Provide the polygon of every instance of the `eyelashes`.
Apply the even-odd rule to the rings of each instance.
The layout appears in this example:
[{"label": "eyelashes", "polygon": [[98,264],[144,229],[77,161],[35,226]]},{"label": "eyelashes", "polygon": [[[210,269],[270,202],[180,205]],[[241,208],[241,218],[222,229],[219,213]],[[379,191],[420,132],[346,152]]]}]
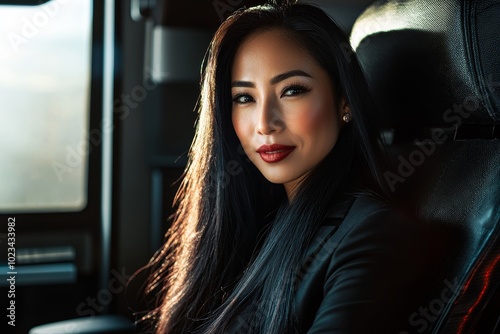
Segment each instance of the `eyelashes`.
[{"label": "eyelashes", "polygon": [[287,86],[283,89],[281,97],[282,96],[293,96],[300,95],[306,93],[310,91],[310,88],[307,87],[301,84],[292,84]]},{"label": "eyelashes", "polygon": [[236,94],[232,99],[233,104],[234,103],[241,104],[245,104],[254,101],[252,97],[248,94],[244,93],[238,93],[240,94]]},{"label": "eyelashes", "polygon": [[[307,93],[312,89],[304,85],[300,84],[290,84],[282,89],[280,97],[292,97],[301,95]],[[232,102],[238,104],[245,104],[250,103],[255,101],[251,95],[247,93],[236,93],[232,98]]]}]

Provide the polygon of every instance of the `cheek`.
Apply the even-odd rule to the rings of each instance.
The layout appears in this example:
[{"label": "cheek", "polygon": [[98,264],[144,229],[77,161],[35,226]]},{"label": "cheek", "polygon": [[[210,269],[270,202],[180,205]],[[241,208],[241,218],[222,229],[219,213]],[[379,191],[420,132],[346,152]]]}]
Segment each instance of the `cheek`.
[{"label": "cheek", "polygon": [[293,116],[293,123],[294,132],[300,133],[304,135],[308,134],[314,136],[319,135],[325,131],[333,131],[336,123],[334,107],[328,103],[322,103],[318,101],[314,102],[303,106],[298,113]]},{"label": "cheek", "polygon": [[254,158],[252,154],[253,150],[252,143],[251,144],[252,138],[252,134],[253,132],[251,126],[251,120],[238,113],[232,113],[232,120],[233,128],[239,140],[240,144],[240,149],[239,153],[244,153],[250,161],[255,164]]},{"label": "cheek", "polygon": [[243,146],[244,146],[248,139],[248,132],[249,124],[248,120],[245,120],[244,116],[240,114],[242,113],[233,112],[232,115],[232,122],[234,130],[238,138]]}]

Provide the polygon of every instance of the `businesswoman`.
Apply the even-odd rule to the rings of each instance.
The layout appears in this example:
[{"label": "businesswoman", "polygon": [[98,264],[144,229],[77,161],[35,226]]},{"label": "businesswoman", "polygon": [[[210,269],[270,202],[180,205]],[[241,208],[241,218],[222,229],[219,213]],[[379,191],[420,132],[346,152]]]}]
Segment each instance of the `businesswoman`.
[{"label": "businesswoman", "polygon": [[189,154],[189,162],[176,198],[176,213],[165,244],[152,261],[153,273],[148,290],[157,297],[158,303],[148,316],[152,321],[155,333],[398,333],[407,326],[412,313],[418,309],[421,294],[422,262],[415,249],[419,228],[391,212],[384,203],[386,197],[377,134],[372,127],[373,110],[363,75],[344,33],[322,10],[310,5],[282,1],[238,11],[222,24],[213,38],[204,65],[196,135]]}]

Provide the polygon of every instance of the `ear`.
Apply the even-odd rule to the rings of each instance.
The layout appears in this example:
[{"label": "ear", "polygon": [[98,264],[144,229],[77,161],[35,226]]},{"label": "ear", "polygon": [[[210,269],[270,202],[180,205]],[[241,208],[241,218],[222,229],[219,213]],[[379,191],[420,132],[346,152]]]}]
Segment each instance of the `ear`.
[{"label": "ear", "polygon": [[352,119],[352,115],[350,106],[347,100],[344,96],[342,96],[339,105],[339,113],[338,118],[339,116],[339,120],[343,125],[343,123],[347,123]]},{"label": "ear", "polygon": [[351,112],[349,103],[348,103],[347,99],[343,96],[341,99],[341,108],[342,112]]}]

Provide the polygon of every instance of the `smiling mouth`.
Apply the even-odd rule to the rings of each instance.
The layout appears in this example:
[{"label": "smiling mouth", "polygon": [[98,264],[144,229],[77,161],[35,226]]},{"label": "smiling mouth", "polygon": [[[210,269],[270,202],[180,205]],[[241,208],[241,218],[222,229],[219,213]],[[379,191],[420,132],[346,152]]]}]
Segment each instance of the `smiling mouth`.
[{"label": "smiling mouth", "polygon": [[263,145],[257,149],[258,154],[259,153],[262,160],[268,163],[276,163],[286,158],[296,147],[294,146],[290,146],[278,144],[274,144],[270,145]]}]

